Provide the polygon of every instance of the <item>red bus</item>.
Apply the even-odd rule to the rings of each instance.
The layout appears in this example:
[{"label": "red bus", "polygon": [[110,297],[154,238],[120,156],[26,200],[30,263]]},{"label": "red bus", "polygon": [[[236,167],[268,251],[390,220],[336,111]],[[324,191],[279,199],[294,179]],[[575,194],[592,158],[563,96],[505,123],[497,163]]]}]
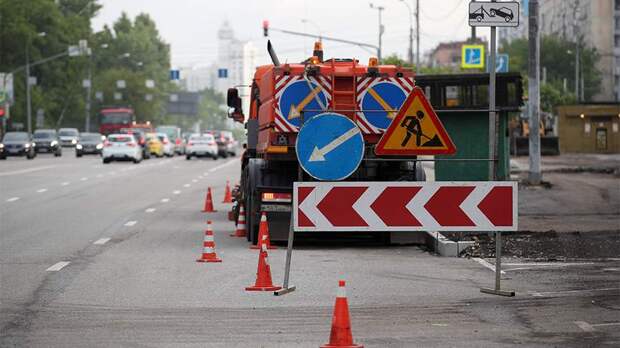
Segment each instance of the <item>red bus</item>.
[{"label": "red bus", "polygon": [[135,115],[133,109],[128,107],[106,107],[101,109],[100,110],[100,133],[104,135],[108,135],[113,133],[117,133],[123,128],[129,128],[135,120]]}]

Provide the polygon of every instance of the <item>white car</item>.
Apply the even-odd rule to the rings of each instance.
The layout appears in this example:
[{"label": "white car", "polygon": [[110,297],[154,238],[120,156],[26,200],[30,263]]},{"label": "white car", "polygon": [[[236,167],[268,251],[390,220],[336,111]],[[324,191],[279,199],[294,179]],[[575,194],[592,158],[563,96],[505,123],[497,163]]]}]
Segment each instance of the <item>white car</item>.
[{"label": "white car", "polygon": [[190,136],[186,145],[185,151],[186,155],[186,159],[189,160],[193,157],[198,157],[207,156],[213,158],[215,161],[218,157],[218,147],[214,137],[212,134],[206,134],[202,135],[198,134],[195,134]]},{"label": "white car", "polygon": [[106,164],[114,160],[129,160],[138,163],[142,160],[142,149],[132,135],[124,134],[112,134],[107,137],[107,141],[105,142],[102,154],[103,163]]},{"label": "white car", "polygon": [[168,136],[164,133],[156,133],[157,137],[159,138],[163,145],[163,152],[165,156],[170,157],[174,156],[175,152],[175,144],[171,142]]}]

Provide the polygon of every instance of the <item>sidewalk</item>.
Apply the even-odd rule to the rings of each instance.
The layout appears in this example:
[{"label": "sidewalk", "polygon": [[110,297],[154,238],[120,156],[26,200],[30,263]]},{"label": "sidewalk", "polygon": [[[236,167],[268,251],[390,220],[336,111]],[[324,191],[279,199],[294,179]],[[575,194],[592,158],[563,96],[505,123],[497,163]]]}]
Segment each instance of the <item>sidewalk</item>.
[{"label": "sidewalk", "polygon": [[[581,172],[620,173],[620,154],[565,154],[558,156],[543,156],[541,168],[543,173],[548,172]],[[520,156],[518,157],[511,157],[510,163],[511,169],[511,173],[515,174],[528,172],[529,168],[529,156]]]}]

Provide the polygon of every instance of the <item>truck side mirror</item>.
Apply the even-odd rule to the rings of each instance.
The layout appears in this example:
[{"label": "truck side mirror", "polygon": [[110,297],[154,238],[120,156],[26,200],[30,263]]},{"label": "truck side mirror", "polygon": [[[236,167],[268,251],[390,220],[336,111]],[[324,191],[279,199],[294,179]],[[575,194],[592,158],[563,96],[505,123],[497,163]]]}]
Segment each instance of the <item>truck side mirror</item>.
[{"label": "truck side mirror", "polygon": [[241,100],[238,94],[238,90],[235,88],[229,88],[227,92],[227,103],[228,107],[238,109],[242,108],[241,107]]},{"label": "truck side mirror", "polygon": [[238,122],[243,123],[245,119],[242,109],[241,104],[241,100],[238,94],[238,90],[235,88],[229,88],[227,92],[227,105],[231,108],[233,108],[233,111],[229,113],[229,117]]}]

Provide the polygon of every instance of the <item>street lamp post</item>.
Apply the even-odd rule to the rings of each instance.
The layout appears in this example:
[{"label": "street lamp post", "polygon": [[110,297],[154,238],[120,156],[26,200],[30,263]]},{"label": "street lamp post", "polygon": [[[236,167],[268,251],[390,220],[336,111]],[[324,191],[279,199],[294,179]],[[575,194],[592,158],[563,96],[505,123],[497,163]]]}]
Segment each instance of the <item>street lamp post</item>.
[{"label": "street lamp post", "polygon": [[382,6],[374,6],[371,2],[370,4],[370,8],[375,9],[378,11],[378,19],[379,27],[378,44],[377,57],[379,62],[381,62],[382,50],[382,37],[384,30],[384,28],[382,24],[382,11],[386,9]]},{"label": "street lamp post", "polygon": [[413,16],[411,7],[407,2],[406,0],[400,0],[401,2],[407,6],[409,13],[410,28],[409,29],[409,43],[408,58],[409,64],[413,65]]},{"label": "street lamp post", "polygon": [[[30,46],[32,41],[29,35],[26,44],[25,50],[26,56],[26,64],[25,68],[26,82],[26,100],[27,106],[26,104],[27,120],[27,130],[29,134],[32,134],[32,117],[31,94],[31,87],[30,64]],[[46,36],[46,32],[41,32],[36,35],[42,37]]]}]

